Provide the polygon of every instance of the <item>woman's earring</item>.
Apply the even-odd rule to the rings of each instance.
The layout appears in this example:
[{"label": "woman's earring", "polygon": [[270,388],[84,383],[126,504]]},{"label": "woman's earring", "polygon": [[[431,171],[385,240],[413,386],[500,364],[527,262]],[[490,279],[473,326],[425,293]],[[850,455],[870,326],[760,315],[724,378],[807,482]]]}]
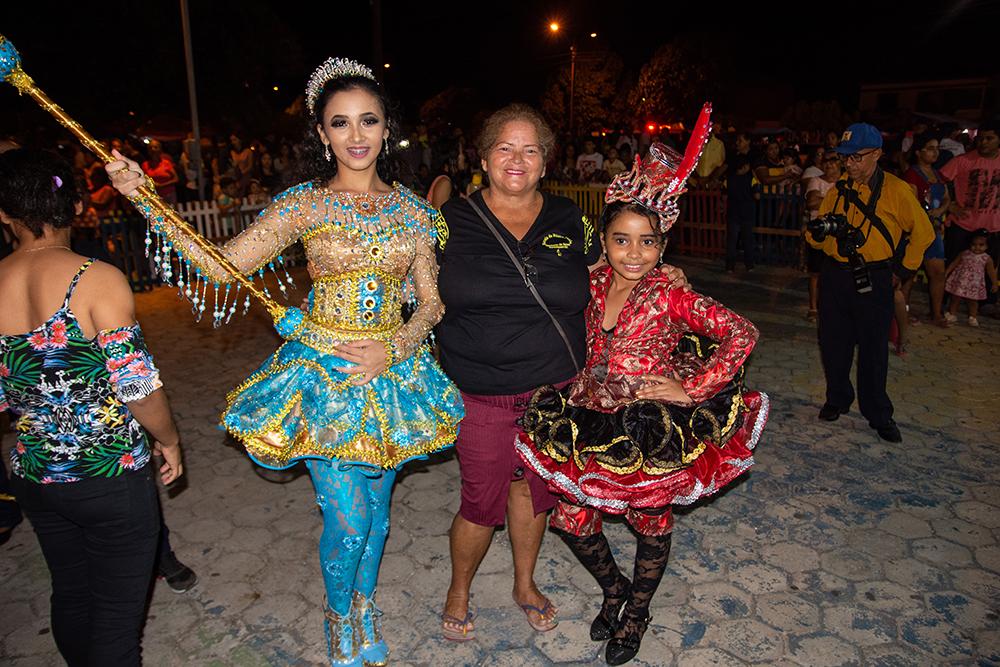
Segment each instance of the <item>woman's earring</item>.
[{"label": "woman's earring", "polygon": [[330,162],[332,158],[332,157],[329,144],[325,144],[324,155],[326,161]]},{"label": "woman's earring", "polygon": [[383,142],[383,153],[387,155],[388,155],[389,149],[387,141],[387,137],[384,137]]}]

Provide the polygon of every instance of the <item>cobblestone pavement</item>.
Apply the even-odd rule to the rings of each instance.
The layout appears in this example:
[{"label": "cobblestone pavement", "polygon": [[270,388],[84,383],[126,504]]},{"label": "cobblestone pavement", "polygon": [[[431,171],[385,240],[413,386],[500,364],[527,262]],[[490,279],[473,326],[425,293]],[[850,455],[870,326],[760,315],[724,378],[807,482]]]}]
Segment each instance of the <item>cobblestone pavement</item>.
[{"label": "cobblestone pavement", "polygon": [[[985,316],[981,329],[914,327],[909,359],[891,358],[890,387],[904,439],[902,446],[882,443],[855,410],[832,425],[815,419],[824,391],[813,326],[802,319],[806,282],[801,274],[775,269],[728,276],[707,262],[681,260],[695,286],[749,316],[763,333],[747,377],[772,397],[771,418],[751,473],[727,493],[679,513],[669,568],[653,604],[653,621],[635,665],[1000,665],[1000,460],[997,431],[1000,322]],[[200,574],[200,583],[186,595],[173,594],[162,581],[156,584],[145,630],[144,653],[147,665],[322,665],[325,655],[320,609],[323,597],[316,548],[321,526],[308,477],[301,473],[279,484],[259,477],[243,452],[216,427],[225,394],[275,348],[277,339],[260,310],[217,331],[208,323],[192,326],[188,307],[166,288],[137,297],[138,313],[158,362],[183,433],[187,465],[185,486],[162,493],[176,552]],[[510,599],[512,580],[508,537],[499,532],[474,584],[474,603],[480,611],[475,642],[452,644],[440,639],[438,618],[449,573],[446,533],[459,499],[458,467],[452,454],[406,469],[392,496],[392,528],[380,577],[379,598],[395,665],[601,665],[601,646],[587,640],[587,627],[601,600],[595,583],[554,534],[545,536],[537,581],[561,609],[560,626],[548,634],[533,633]],[[60,664],[48,627],[48,574],[31,529],[24,523],[0,554],[2,639],[0,662],[18,667]],[[634,542],[623,524],[613,522],[607,530],[621,562],[630,561]]]}]

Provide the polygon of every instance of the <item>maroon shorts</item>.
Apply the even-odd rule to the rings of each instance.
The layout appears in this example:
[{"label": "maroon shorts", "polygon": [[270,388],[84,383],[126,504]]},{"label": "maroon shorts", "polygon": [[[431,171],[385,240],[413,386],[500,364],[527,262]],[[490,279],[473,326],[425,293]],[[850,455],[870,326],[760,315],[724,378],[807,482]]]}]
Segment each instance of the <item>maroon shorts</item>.
[{"label": "maroon shorts", "polygon": [[486,526],[502,526],[505,522],[509,489],[512,481],[526,480],[531,492],[533,507],[536,514],[549,511],[554,507],[557,496],[550,492],[545,481],[524,465],[514,449],[515,438],[522,428],[515,422],[523,415],[533,391],[512,395],[479,395],[462,392],[466,413],[461,423],[456,444],[461,476],[461,498],[460,515],[471,523]]}]

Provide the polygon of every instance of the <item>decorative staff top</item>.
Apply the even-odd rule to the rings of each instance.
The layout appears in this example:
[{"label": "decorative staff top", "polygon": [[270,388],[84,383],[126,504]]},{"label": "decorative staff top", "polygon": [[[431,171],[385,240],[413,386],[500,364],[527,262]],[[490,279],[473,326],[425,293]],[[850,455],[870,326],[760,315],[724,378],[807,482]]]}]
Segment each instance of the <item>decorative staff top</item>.
[{"label": "decorative staff top", "polygon": [[20,65],[21,59],[19,54],[12,43],[0,33],[0,77],[5,79],[15,71],[20,71]]},{"label": "decorative staff top", "polygon": [[[141,203],[147,216],[155,216],[158,225],[170,225],[213,259],[244,288],[262,302],[275,320],[280,334],[291,336],[300,330],[304,315],[299,309],[283,307],[273,300],[265,288],[258,288],[250,277],[245,276],[212,244],[199,235],[172,209],[157,195],[152,181],[147,177],[144,185],[139,188],[137,202]],[[21,58],[11,42],[0,34],[0,76],[23,94],[28,95],[107,164],[116,159],[105,147],[88,133],[58,105],[47,96],[21,68]],[[170,248],[168,244],[161,259],[165,279],[169,280],[171,269]],[[218,310],[215,314],[216,323],[220,323],[222,318]]]}]

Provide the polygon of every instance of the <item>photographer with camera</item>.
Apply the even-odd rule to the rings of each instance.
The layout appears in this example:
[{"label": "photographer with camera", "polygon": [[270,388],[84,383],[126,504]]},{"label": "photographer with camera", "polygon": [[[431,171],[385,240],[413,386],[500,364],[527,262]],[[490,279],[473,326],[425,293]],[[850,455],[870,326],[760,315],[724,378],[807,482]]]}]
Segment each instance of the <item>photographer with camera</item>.
[{"label": "photographer with camera", "polygon": [[[825,253],[819,280],[819,345],[827,383],[826,400],[818,418],[832,422],[848,412],[856,394],[849,378],[856,345],[858,349],[857,394],[860,411],[884,441],[901,442],[901,433],[892,418],[894,408],[886,392],[889,329],[893,313],[893,290],[919,269],[925,250],[934,239],[934,229],[908,184],[877,166],[882,153],[882,136],[876,127],[859,122],[848,127],[835,151],[845,157],[846,175],[827,194],[820,207],[820,215],[808,225],[807,242]],[[909,239],[900,258],[894,259],[905,234]]]}]

